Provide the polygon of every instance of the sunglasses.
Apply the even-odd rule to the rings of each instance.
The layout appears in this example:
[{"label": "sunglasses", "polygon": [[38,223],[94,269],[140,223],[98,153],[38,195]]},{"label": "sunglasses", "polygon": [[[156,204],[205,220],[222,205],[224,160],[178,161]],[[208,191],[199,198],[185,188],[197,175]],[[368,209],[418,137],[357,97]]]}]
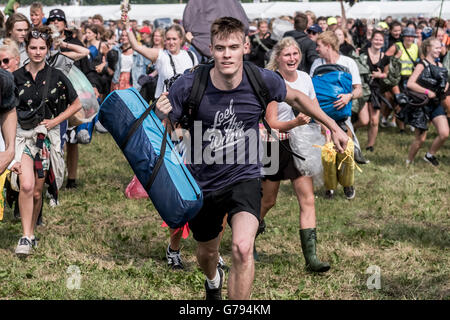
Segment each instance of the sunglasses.
[{"label": "sunglasses", "polygon": [[52,18],[47,21],[51,22],[56,21],[62,22],[64,22],[66,21],[62,18],[56,17],[54,18]]},{"label": "sunglasses", "polygon": [[8,63],[9,65],[10,59],[9,58],[5,58],[1,60],[0,61],[0,65],[3,64],[7,65]]},{"label": "sunglasses", "polygon": [[31,36],[36,39],[39,39],[39,37],[45,41],[50,37],[50,35],[46,33],[40,32],[36,30],[32,30],[31,32]]},{"label": "sunglasses", "polygon": [[317,33],[317,32],[310,30],[308,30],[307,33],[309,34],[316,35]]}]

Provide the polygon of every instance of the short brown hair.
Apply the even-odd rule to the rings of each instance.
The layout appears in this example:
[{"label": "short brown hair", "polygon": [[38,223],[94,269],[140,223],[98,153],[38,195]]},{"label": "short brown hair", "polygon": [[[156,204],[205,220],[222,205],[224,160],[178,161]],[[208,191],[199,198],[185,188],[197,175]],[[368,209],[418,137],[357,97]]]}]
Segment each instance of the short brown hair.
[{"label": "short brown hair", "polygon": [[34,38],[32,35],[33,32],[36,31],[42,34],[47,34],[48,36],[46,40],[45,40],[47,48],[48,49],[50,49],[53,43],[52,32],[49,26],[42,26],[40,27],[31,29],[25,40],[25,44],[27,49],[32,38]]},{"label": "short brown hair", "polygon": [[317,42],[320,41],[325,45],[330,45],[334,51],[339,52],[339,41],[337,37],[333,31],[327,31],[320,33],[317,39]]},{"label": "short brown hair", "polygon": [[215,20],[211,26],[211,44],[213,43],[213,39],[216,38],[223,39],[228,38],[231,34],[238,33],[242,33],[244,43],[245,39],[245,27],[243,23],[237,19],[232,17],[223,17]]},{"label": "short brown hair", "polygon": [[295,30],[300,31],[305,31],[308,25],[308,19],[307,15],[303,13],[300,13],[296,15],[294,19],[294,26]]},{"label": "short brown hair", "polygon": [[30,6],[30,12],[41,11],[43,14],[43,4],[40,2],[33,2]]},{"label": "short brown hair", "polygon": [[95,14],[92,18],[92,19],[96,19],[100,21],[101,21],[102,25],[104,21],[102,15],[98,14]]},{"label": "short brown hair", "polygon": [[10,15],[6,21],[5,27],[6,29],[6,33],[7,37],[9,37],[14,27],[15,23],[20,22],[26,22],[29,28],[32,26],[26,16],[20,13],[15,13],[11,15]]}]

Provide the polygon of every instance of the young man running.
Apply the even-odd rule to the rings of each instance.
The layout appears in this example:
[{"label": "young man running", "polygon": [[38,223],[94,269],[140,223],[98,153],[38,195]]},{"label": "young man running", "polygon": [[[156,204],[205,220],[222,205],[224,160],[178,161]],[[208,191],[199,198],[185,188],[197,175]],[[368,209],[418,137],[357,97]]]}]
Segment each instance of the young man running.
[{"label": "young man running", "polygon": [[[253,244],[259,221],[261,197],[260,162],[258,158],[259,142],[258,137],[260,116],[263,109],[243,69],[243,57],[248,45],[245,41],[244,25],[239,20],[228,17],[216,19],[211,27],[211,52],[214,59],[214,65],[209,73],[207,86],[195,117],[196,122],[189,131],[194,140],[197,134],[202,136],[201,148],[196,147],[196,140],[191,149],[191,163],[187,166],[204,192],[204,206],[195,218],[188,223],[198,244],[197,253],[197,260],[207,279],[205,280],[206,299],[221,299],[221,291],[224,275],[222,270],[217,267],[222,219],[228,212],[228,221],[232,231],[232,264],[228,281],[228,299],[249,299],[254,276]],[[287,86],[281,77],[272,71],[259,69],[272,100],[280,102],[285,101],[292,106],[326,125],[331,131],[334,142],[339,152],[343,152],[346,146],[348,137],[320,108],[316,108],[308,97],[302,93]],[[193,84],[195,72],[187,72],[172,85],[167,99],[162,98],[156,110],[158,117],[164,119],[169,115],[172,121],[179,122],[183,114],[183,107],[189,97]]]}]

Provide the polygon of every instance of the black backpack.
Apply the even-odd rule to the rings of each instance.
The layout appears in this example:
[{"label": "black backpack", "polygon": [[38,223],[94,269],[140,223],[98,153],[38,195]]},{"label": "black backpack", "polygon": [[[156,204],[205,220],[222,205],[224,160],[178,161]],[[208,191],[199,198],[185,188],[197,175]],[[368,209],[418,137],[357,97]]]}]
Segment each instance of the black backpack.
[{"label": "black backpack", "polygon": [[[196,119],[198,109],[206,89],[209,73],[214,65],[212,62],[208,64],[202,64],[195,68],[195,74],[193,84],[189,98],[184,106],[181,118],[179,122],[183,129],[187,129],[191,128],[195,119]],[[257,66],[250,62],[244,61],[243,65],[244,71],[247,76],[252,87],[263,109],[261,116],[262,121],[268,133],[277,140],[280,140],[276,136],[272,134],[272,130],[265,118],[266,107],[272,100],[270,97],[269,91],[266,86],[262,78],[259,70]],[[302,160],[306,160],[304,158],[288,149],[284,144],[280,144],[283,148],[294,156]]]}]

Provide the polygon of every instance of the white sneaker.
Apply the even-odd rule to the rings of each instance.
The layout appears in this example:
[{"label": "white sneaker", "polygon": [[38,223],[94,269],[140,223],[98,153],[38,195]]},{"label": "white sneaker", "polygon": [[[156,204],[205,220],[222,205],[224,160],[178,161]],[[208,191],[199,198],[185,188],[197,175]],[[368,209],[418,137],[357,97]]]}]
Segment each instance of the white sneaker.
[{"label": "white sneaker", "polygon": [[106,133],[109,131],[99,122],[101,121],[97,121],[95,124],[95,128],[97,132],[102,133]]},{"label": "white sneaker", "polygon": [[27,237],[22,237],[19,241],[15,251],[16,255],[20,256],[21,257],[25,257],[32,254],[33,248],[33,244],[31,239]]}]

